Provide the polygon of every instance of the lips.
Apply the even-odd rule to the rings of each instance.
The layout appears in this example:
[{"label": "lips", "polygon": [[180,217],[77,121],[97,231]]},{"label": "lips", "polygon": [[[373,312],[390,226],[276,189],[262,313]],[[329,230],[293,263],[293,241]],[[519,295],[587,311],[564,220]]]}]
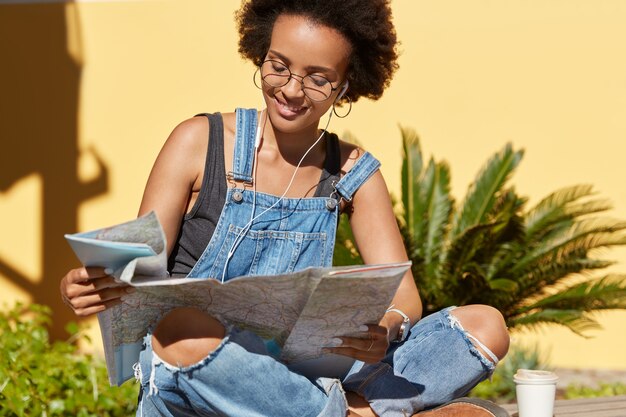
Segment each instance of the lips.
[{"label": "lips", "polygon": [[296,106],[287,104],[282,102],[275,97],[274,98],[275,103],[278,111],[281,116],[287,118],[292,118],[297,116],[305,112],[307,108],[303,106]]}]

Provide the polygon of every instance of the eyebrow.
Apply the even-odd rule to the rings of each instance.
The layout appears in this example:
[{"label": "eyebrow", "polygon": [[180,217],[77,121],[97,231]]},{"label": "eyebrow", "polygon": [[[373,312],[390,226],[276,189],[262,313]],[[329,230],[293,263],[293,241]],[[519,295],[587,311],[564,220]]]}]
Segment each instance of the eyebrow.
[{"label": "eyebrow", "polygon": [[[307,71],[311,71],[315,72],[318,71],[323,72],[327,72],[331,73],[336,76],[338,75],[336,70],[327,67],[314,65],[312,66],[308,66],[305,68]],[[267,52],[275,55],[279,58],[284,61],[288,64],[291,62],[288,58],[279,52],[271,49]]]}]

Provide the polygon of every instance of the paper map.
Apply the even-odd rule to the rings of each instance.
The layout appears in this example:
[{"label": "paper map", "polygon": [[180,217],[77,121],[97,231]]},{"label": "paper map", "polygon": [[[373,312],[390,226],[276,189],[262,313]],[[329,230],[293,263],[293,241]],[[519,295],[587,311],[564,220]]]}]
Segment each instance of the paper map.
[{"label": "paper map", "polygon": [[[167,263],[165,236],[155,214],[151,213],[133,221],[103,229],[66,236],[83,265],[113,268],[118,279],[136,287],[137,291],[124,297],[125,302],[98,314],[103,339],[110,384],[119,385],[133,376],[133,364],[137,362],[143,338],[167,312],[178,307],[194,307],[205,311],[224,322],[254,332],[264,339],[273,340],[281,347],[280,359],[289,365],[325,356],[320,352],[334,337],[347,335],[359,337],[359,326],[368,323],[378,323],[389,305],[410,263],[329,268],[311,268],[285,275],[240,277],[232,279],[223,284],[212,278],[169,278],[166,268]],[[145,244],[149,249],[137,256],[137,244]],[[93,262],[106,262],[99,265]]]}]

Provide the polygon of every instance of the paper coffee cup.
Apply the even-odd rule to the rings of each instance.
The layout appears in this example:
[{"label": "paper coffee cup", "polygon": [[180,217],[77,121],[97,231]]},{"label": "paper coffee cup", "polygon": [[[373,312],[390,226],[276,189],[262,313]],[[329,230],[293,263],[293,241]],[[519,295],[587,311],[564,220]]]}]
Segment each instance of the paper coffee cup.
[{"label": "paper coffee cup", "polygon": [[556,389],[556,384],[558,377],[555,373],[548,371],[538,370],[519,369],[513,378],[516,385],[516,391],[519,417],[553,417],[554,404]]}]

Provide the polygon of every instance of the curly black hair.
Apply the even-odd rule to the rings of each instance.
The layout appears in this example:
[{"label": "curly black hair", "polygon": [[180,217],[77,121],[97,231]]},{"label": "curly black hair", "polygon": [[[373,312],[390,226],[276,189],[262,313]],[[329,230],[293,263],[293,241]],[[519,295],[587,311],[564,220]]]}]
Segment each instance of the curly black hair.
[{"label": "curly black hair", "polygon": [[236,14],[239,34],[239,53],[245,58],[250,59],[256,66],[260,66],[269,49],[273,26],[278,16],[284,14],[304,16],[315,22],[332,28],[342,33],[351,44],[352,50],[347,76],[351,87],[346,94],[355,103],[361,96],[375,100],[381,97],[398,67],[397,38],[391,18],[391,11],[388,0],[250,0],[245,2]]}]

